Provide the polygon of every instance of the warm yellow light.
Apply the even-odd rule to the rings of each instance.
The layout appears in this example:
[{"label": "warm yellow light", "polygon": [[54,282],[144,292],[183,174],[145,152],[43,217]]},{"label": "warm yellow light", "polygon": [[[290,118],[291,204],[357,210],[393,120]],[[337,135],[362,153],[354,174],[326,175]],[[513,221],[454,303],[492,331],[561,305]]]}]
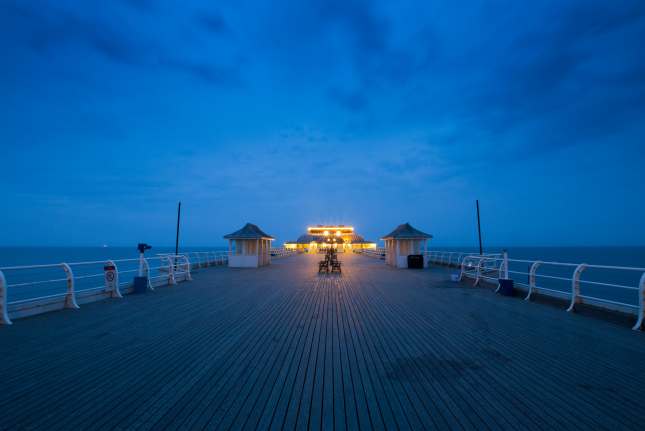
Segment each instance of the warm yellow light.
[{"label": "warm yellow light", "polygon": [[341,236],[341,231],[337,230],[335,233],[335,234],[337,237]]},{"label": "warm yellow light", "polygon": [[333,231],[340,230],[341,232],[350,231],[354,231],[354,228],[350,226],[340,226],[336,225],[336,226],[331,225],[329,226],[321,226],[307,227],[308,232],[309,231],[316,231],[329,230]]},{"label": "warm yellow light", "polygon": [[326,230],[322,233],[326,236],[329,236],[329,232],[330,231]]}]

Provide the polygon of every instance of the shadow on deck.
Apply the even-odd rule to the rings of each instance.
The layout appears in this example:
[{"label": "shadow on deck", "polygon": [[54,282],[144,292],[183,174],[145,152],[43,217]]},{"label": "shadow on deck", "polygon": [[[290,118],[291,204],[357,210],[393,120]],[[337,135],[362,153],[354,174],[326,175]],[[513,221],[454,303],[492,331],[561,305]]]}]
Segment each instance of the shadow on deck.
[{"label": "shadow on deck", "polygon": [[588,428],[641,429],[645,419],[645,336],[612,323],[562,311],[551,306],[496,296],[489,290],[450,282],[447,270],[393,270],[377,260],[354,255],[341,255],[344,274],[317,274],[317,255],[285,258],[257,271],[216,268],[196,272],[194,281],[144,295],[90,304],[77,311],[68,310],[22,319],[11,327],[0,328],[1,429],[155,429],[175,428],[238,429],[359,429],[535,429]]}]

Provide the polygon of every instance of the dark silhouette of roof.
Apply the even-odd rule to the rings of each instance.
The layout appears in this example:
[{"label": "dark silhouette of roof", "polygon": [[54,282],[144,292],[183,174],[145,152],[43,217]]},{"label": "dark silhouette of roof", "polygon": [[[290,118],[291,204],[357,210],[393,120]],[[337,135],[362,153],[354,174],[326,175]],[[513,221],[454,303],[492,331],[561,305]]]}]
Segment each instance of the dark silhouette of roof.
[{"label": "dark silhouette of roof", "polygon": [[409,223],[405,223],[400,225],[390,233],[382,238],[385,239],[430,239],[434,236],[423,232],[413,227]]},{"label": "dark silhouette of roof", "polygon": [[263,231],[256,225],[251,223],[247,223],[244,227],[230,234],[224,236],[225,239],[274,239],[273,237],[267,234]]}]

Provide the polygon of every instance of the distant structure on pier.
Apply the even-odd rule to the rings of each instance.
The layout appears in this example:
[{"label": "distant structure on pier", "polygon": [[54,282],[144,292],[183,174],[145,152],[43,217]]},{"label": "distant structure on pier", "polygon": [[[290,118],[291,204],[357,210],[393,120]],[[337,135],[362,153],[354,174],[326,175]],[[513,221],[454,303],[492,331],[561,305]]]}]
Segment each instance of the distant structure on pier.
[{"label": "distant structure on pier", "polygon": [[275,239],[263,231],[257,225],[251,223],[247,223],[244,227],[223,237],[229,241],[229,248],[228,267],[247,267],[256,268],[261,266],[270,265],[271,257],[270,251],[271,247],[271,242]]},{"label": "distant structure on pier", "polygon": [[311,253],[315,253],[322,249],[333,248],[339,251],[350,251],[353,249],[372,249],[376,248],[376,243],[371,241],[365,240],[361,235],[357,234],[352,226],[340,225],[318,225],[316,226],[307,228],[307,233],[302,235],[295,241],[289,241],[284,244],[284,248],[297,250]]},{"label": "distant structure on pier", "polygon": [[408,223],[403,223],[395,228],[394,230],[381,239],[385,242],[386,254],[386,263],[397,268],[409,268],[409,255],[418,256],[422,261],[422,267],[427,266],[427,247],[428,241],[434,237],[415,228]]}]

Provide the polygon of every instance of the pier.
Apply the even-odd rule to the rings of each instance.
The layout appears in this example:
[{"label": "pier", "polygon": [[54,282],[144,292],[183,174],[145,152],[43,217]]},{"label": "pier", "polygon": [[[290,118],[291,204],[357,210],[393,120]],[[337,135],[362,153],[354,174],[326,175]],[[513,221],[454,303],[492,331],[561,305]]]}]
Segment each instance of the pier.
[{"label": "pier", "polygon": [[342,273],[318,274],[319,255],[298,254],[274,260],[271,265],[252,270],[215,266],[192,271],[192,281],[159,287],[152,292],[84,304],[78,309],[67,309],[25,318],[11,326],[0,327],[1,429],[318,429],[641,429],[645,420],[645,334],[613,321],[566,312],[552,305],[499,296],[488,287],[450,281],[454,269],[399,270],[367,256],[341,253]]}]

